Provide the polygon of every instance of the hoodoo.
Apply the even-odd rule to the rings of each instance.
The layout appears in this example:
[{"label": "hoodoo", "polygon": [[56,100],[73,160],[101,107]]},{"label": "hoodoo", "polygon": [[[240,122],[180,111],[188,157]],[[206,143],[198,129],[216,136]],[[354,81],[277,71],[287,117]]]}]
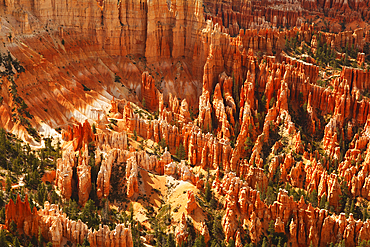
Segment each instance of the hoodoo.
[{"label": "hoodoo", "polygon": [[0,183],[0,246],[119,246],[124,247],[157,246],[370,246],[370,1],[299,0],[295,1],[195,0],[66,0],[60,1],[0,0]]}]

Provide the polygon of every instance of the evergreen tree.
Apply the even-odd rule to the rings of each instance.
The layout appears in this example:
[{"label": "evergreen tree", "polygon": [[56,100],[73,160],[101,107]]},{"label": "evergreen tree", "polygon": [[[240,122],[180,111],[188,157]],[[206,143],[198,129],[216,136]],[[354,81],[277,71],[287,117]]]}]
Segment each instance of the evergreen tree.
[{"label": "evergreen tree", "polygon": [[69,201],[69,205],[66,207],[65,212],[71,220],[77,220],[78,216],[78,207],[77,202],[71,199]]},{"label": "evergreen tree", "polygon": [[134,140],[137,141],[137,134],[136,129],[133,130]]},{"label": "evergreen tree", "polygon": [[14,233],[13,234],[17,233],[17,225],[14,221],[13,219],[10,224],[10,232]]},{"label": "evergreen tree", "polygon": [[268,204],[271,205],[276,199],[276,197],[273,187],[269,185],[267,188],[266,195],[266,199]]},{"label": "evergreen tree", "polygon": [[212,236],[211,239],[213,238],[215,241],[215,243],[221,242],[225,238],[224,235],[223,229],[221,223],[221,216],[219,215],[217,215],[214,219],[213,221],[211,233]]},{"label": "evergreen tree", "polygon": [[59,197],[57,193],[53,190],[51,193],[50,200],[52,204],[57,204],[59,200]]},{"label": "evergreen tree", "polygon": [[5,222],[5,207],[4,207],[0,209],[0,224],[4,224]]},{"label": "evergreen tree", "polygon": [[321,198],[319,206],[320,209],[325,209],[326,208],[327,198],[325,193],[324,193]]},{"label": "evergreen tree", "polygon": [[93,135],[94,134],[96,134],[96,127],[95,123],[93,123],[92,128]]},{"label": "evergreen tree", "polygon": [[39,245],[39,246],[43,246],[44,239],[41,232],[41,228],[39,228],[38,237],[37,241]]},{"label": "evergreen tree", "polygon": [[345,66],[349,66],[350,64],[350,62],[348,58],[348,54],[346,53],[345,55],[344,62],[343,62]]},{"label": "evergreen tree", "polygon": [[266,237],[263,238],[262,247],[267,247],[268,245]]},{"label": "evergreen tree", "polygon": [[1,187],[0,190],[0,208],[3,208],[5,206],[4,195]]},{"label": "evergreen tree", "polygon": [[235,247],[235,241],[231,238],[230,238],[228,243],[228,247]]},{"label": "evergreen tree", "polygon": [[268,241],[271,244],[273,242],[275,231],[275,224],[274,220],[272,220],[269,222],[268,231],[267,229],[268,237],[267,235]]},{"label": "evergreen tree", "polygon": [[246,139],[245,144],[244,142],[245,146],[244,149],[247,150],[251,150],[249,149],[253,148],[253,142],[250,136],[249,135]]},{"label": "evergreen tree", "polygon": [[0,246],[7,246],[6,241],[6,237],[5,230],[0,230]]},{"label": "evergreen tree", "polygon": [[309,198],[309,200],[311,203],[313,207],[317,207],[318,205],[318,195],[316,189],[315,189],[310,193]]},{"label": "evergreen tree", "polygon": [[355,200],[352,200],[350,208],[350,213],[354,214],[355,212]]},{"label": "evergreen tree", "polygon": [[369,214],[366,208],[365,210],[364,208],[363,212],[363,216],[362,220],[365,221],[367,221],[365,220],[369,218]]},{"label": "evergreen tree", "polygon": [[346,217],[348,217],[350,212],[351,205],[351,201],[350,198],[347,198],[347,200],[345,206],[344,211],[346,215]]},{"label": "evergreen tree", "polygon": [[203,235],[199,235],[195,240],[193,247],[206,247],[205,239]]},{"label": "evergreen tree", "polygon": [[121,81],[121,77],[115,74],[115,82],[120,83]]},{"label": "evergreen tree", "polygon": [[6,191],[8,194],[11,190],[12,183],[10,178],[9,173],[6,177],[6,185],[5,189],[6,187]]},{"label": "evergreen tree", "polygon": [[39,184],[36,196],[37,203],[38,202],[43,208],[44,204],[44,203],[47,199],[48,194],[47,191],[45,184],[46,183],[42,183],[40,184]]},{"label": "evergreen tree", "polygon": [[207,202],[210,202],[212,197],[211,185],[210,181],[207,181],[206,183],[205,194],[205,198]]},{"label": "evergreen tree", "polygon": [[99,223],[100,225],[100,220],[98,215],[96,212],[96,208],[94,203],[95,202],[90,199],[86,203],[83,209],[81,215],[80,213],[79,219],[81,219],[81,221],[85,222],[89,228],[93,228],[98,229]]},{"label": "evergreen tree", "polygon": [[359,238],[358,242],[358,246],[361,247],[365,247],[367,243],[367,241],[365,240],[361,240],[361,238]]},{"label": "evergreen tree", "polygon": [[18,238],[15,236],[13,240],[13,247],[20,247],[21,246]]},{"label": "evergreen tree", "polygon": [[281,244],[281,242],[282,240],[280,236],[278,239],[278,242],[277,247],[282,247]]},{"label": "evergreen tree", "polygon": [[82,246],[85,247],[90,246],[90,244],[86,237],[85,236]]},{"label": "evergreen tree", "polygon": [[158,143],[161,148],[162,146],[162,149],[166,149],[164,148],[168,146],[167,145],[165,138],[162,138],[159,143]]},{"label": "evergreen tree", "polygon": [[286,51],[290,51],[291,49],[291,47],[290,42],[288,38],[286,38],[285,45],[285,49]]},{"label": "evergreen tree", "polygon": [[176,156],[177,156],[179,160],[185,160],[186,158],[186,152],[184,147],[182,143],[180,143],[179,146],[176,151]]},{"label": "evergreen tree", "polygon": [[176,242],[175,242],[173,234],[169,233],[171,234],[168,234],[168,235],[165,247],[176,247]]},{"label": "evergreen tree", "polygon": [[146,102],[144,96],[142,100],[142,105],[145,110],[146,108]]}]

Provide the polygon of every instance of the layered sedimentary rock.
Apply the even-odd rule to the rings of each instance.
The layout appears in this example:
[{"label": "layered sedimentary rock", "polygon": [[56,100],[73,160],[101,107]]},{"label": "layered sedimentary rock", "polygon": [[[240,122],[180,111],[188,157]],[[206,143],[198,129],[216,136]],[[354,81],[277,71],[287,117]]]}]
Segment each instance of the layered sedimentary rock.
[{"label": "layered sedimentary rock", "polygon": [[62,195],[67,199],[71,198],[72,192],[72,181],[74,162],[74,157],[75,159],[74,153],[70,150],[66,150],[63,154],[62,158],[61,158],[57,160],[56,175],[56,184],[59,189],[60,190]]},{"label": "layered sedimentary rock", "polygon": [[193,172],[191,167],[187,165],[186,165],[185,161],[181,161],[181,163],[171,162],[164,166],[164,174],[174,176],[180,180],[187,181],[188,181],[196,185],[199,180],[199,175],[195,175]]},{"label": "layered sedimentary rock", "polygon": [[79,165],[78,163],[77,168],[78,186],[77,184],[79,203],[80,205],[84,205],[88,200],[90,195],[91,187],[92,189],[91,178],[91,167],[88,163],[89,159],[88,160],[87,152],[85,152],[85,156],[81,156],[79,159]]},{"label": "layered sedimentary rock", "polygon": [[[321,31],[316,27],[305,23],[313,12],[318,18],[335,22],[369,20],[369,1],[316,1],[276,2],[244,1],[172,1],[156,0],[148,2],[136,1],[84,1],[57,3],[48,0],[43,2],[27,1],[0,1],[0,12],[10,15],[9,21],[0,23],[0,39],[11,53],[26,69],[16,80],[19,94],[24,100],[33,116],[30,124],[46,135],[58,135],[52,128],[63,127],[62,139],[67,143],[62,158],[57,161],[56,184],[65,200],[77,192],[81,206],[88,200],[91,187],[91,168],[92,154],[99,169],[97,176],[96,188],[98,199],[107,198],[111,190],[112,169],[127,169],[120,185],[131,200],[140,192],[139,169],[191,182],[202,190],[204,182],[189,164],[206,169],[219,169],[212,185],[213,191],[225,197],[225,213],[222,222],[227,240],[235,238],[237,247],[241,245],[241,225],[236,221],[239,211],[242,223],[249,226],[252,243],[257,243],[268,228],[269,221],[273,221],[276,233],[285,233],[291,246],[303,246],[310,242],[315,246],[323,246],[343,238],[348,246],[369,238],[368,221],[363,222],[315,208],[301,200],[297,202],[280,190],[277,200],[270,205],[261,200],[260,193],[265,192],[269,183],[279,176],[283,182],[309,193],[317,192],[319,198],[326,198],[328,205],[338,212],[343,187],[347,186],[351,196],[370,199],[369,158],[369,100],[362,96],[369,88],[370,76],[367,70],[343,67],[342,72],[331,77],[319,72],[318,62],[311,57],[301,57],[305,62],[281,52],[289,41],[310,44],[312,53],[316,53],[322,45],[338,50],[347,46],[363,50],[370,37],[363,29],[331,33]],[[56,245],[65,237],[79,243],[88,235],[91,246],[112,245],[132,245],[129,230],[121,225],[111,232],[106,226],[89,233],[83,223],[63,220],[55,206],[48,206],[40,213],[28,210],[24,204],[11,202],[7,207],[7,224],[12,219],[29,233],[37,233],[39,222],[44,220],[42,234]],[[0,110],[1,116],[0,125],[18,135],[24,135],[25,129],[12,120],[14,101],[9,91],[10,80],[2,77]],[[169,147],[160,158],[128,146],[128,137],[126,131]],[[179,244],[185,241],[188,235],[185,214],[176,229],[176,237]],[[171,154],[176,154],[180,144],[185,148],[186,160],[179,163],[172,160]],[[197,207],[193,193],[188,193],[187,213],[191,215]],[[146,107],[151,112],[158,110],[158,119],[154,119],[129,102]],[[359,53],[356,62],[361,67],[366,61],[365,53]],[[318,85],[318,78],[327,80],[327,89]],[[204,224],[200,233],[206,237],[210,233]],[[93,134],[89,122],[97,125],[97,133]],[[95,154],[89,152],[94,141]],[[15,216],[14,211],[22,210],[26,211]],[[300,117],[307,115],[307,120],[302,123]],[[331,31],[339,25],[329,25]],[[74,123],[73,127],[65,127],[67,123]],[[343,53],[337,52],[337,57],[344,57]],[[320,141],[309,140],[311,135]],[[194,112],[196,120],[191,122]]]},{"label": "layered sedimentary rock", "polygon": [[131,230],[130,228],[126,228],[123,224],[118,224],[115,228],[115,229],[111,231],[107,225],[101,226],[100,224],[99,229],[100,230],[96,230],[92,231],[90,228],[88,235],[88,239],[91,247],[92,246],[96,247],[103,246],[118,246],[122,247],[129,246],[133,246],[133,242],[132,237]]},{"label": "layered sedimentary rock", "polygon": [[[242,214],[240,214],[241,220],[245,220],[251,224],[251,238],[252,242],[257,242],[263,231],[267,229],[269,221],[260,219],[269,219],[275,221],[275,231],[284,233],[288,235],[289,242],[294,246],[304,245],[309,241],[318,246],[323,246],[331,242],[337,241],[332,237],[341,234],[346,243],[353,244],[357,241],[360,235],[364,238],[368,222],[355,221],[352,214],[347,219],[343,213],[339,215],[329,215],[327,210],[321,210],[317,208],[313,208],[311,204],[307,205],[302,198],[299,202],[295,202],[291,196],[290,198],[284,190],[280,190],[277,200],[272,205],[268,205],[261,201],[259,193],[247,186],[243,186],[233,187],[234,191],[232,192],[223,189],[219,193],[229,195],[231,192],[236,194],[234,205],[241,210]],[[226,206],[226,213],[223,219],[222,224],[227,238],[237,236],[237,232],[232,215],[235,214],[236,209],[231,209],[228,203]],[[289,232],[285,232],[285,224],[289,224]]]},{"label": "layered sedimentary rock", "polygon": [[[90,128],[86,128],[85,132],[90,134],[82,135],[83,136],[87,136],[85,141],[83,142],[85,146],[79,154],[72,152],[75,148],[75,143],[78,143],[78,140],[84,140],[80,135],[74,134],[77,132],[72,132],[73,139],[70,135],[65,134],[67,141],[71,141],[73,147],[64,151],[62,158],[57,160],[56,180],[56,184],[64,197],[68,199],[70,198],[74,189],[78,192],[79,200],[79,205],[83,205],[87,202],[92,187],[91,180],[91,160],[95,160],[95,165],[99,166],[99,170],[97,175],[96,188],[98,198],[105,198],[109,195],[112,166],[116,163],[122,163],[127,159],[123,158],[126,157],[123,150],[127,149],[127,136],[126,132],[102,133],[92,136]],[[92,140],[96,149],[95,153],[88,155],[88,145]],[[73,178],[74,169],[76,169],[76,182]],[[90,155],[95,155],[94,159],[90,159]],[[87,123],[84,124],[89,126]]]},{"label": "layered sedimentary rock", "polygon": [[[199,32],[205,24],[201,2],[174,2],[168,9],[166,1],[159,1],[148,4],[140,1],[124,2],[105,1],[98,5],[95,0],[53,4],[49,1],[42,3],[18,1],[1,2],[2,11],[11,16],[12,21],[7,25],[16,27],[12,32],[12,37],[18,36],[9,40],[2,32],[1,40],[6,41],[6,46],[14,56],[20,60],[27,71],[18,78],[19,94],[25,100],[35,118],[32,123],[36,128],[48,135],[57,133],[51,129],[70,121],[72,117],[79,122],[83,122],[86,118],[97,120],[105,117],[104,111],[113,97],[130,99],[137,102],[143,100],[139,97],[143,92],[143,96],[148,101],[147,105],[152,109],[154,80],[159,81],[163,75],[166,100],[169,92],[175,91],[177,95],[193,104],[197,102],[198,90],[190,81],[197,81],[202,76],[199,70],[206,59],[203,52],[199,53]],[[154,64],[163,70],[150,82],[144,80],[140,83],[143,70],[141,60],[145,55],[147,66]],[[173,88],[173,82],[180,79],[172,73],[177,68],[186,68],[179,72],[183,86]],[[18,127],[12,121],[1,123],[10,130],[18,132]],[[6,96],[3,110],[9,109],[11,104]],[[45,88],[48,92],[44,96],[36,93]],[[198,64],[192,67],[193,56],[197,57]],[[48,30],[36,35],[34,31],[43,29]],[[178,64],[171,66],[172,60],[181,60]],[[25,33],[34,34],[27,37],[16,35]],[[41,105],[50,106],[45,112]],[[130,90],[122,89],[123,85]],[[47,24],[50,20],[54,25]]]},{"label": "layered sedimentary rock", "polygon": [[187,226],[186,217],[184,213],[183,213],[179,223],[178,224],[175,230],[175,239],[177,244],[181,244],[181,243],[185,242],[189,234],[187,231]]},{"label": "layered sedimentary rock", "polygon": [[226,110],[223,100],[221,92],[220,84],[217,84],[214,91],[213,102],[212,101],[213,109],[214,113],[217,120],[216,122],[217,126],[218,138],[223,138],[227,140],[230,136],[230,127],[229,123],[227,119]]},{"label": "layered sedimentary rock", "polygon": [[74,151],[80,150],[81,148],[85,148],[85,146],[89,144],[93,139],[93,135],[90,124],[89,124],[87,120],[83,123],[83,125],[79,123],[71,128],[69,125],[67,131],[63,133],[62,137],[64,141],[73,141],[73,145]]},{"label": "layered sedimentary rock", "polygon": [[188,214],[191,215],[198,206],[197,205],[195,199],[193,190],[192,192],[190,189],[187,193],[188,200],[186,205],[186,209]]},{"label": "layered sedimentary rock", "polygon": [[37,212],[36,207],[31,210],[28,199],[28,195],[25,196],[24,202],[23,203],[19,195],[17,195],[16,203],[13,202],[13,200],[10,200],[9,204],[6,205],[5,210],[6,219],[5,220],[5,224],[9,230],[11,222],[13,221],[17,224],[17,228],[22,229],[28,235],[33,235],[38,233],[39,221],[40,217]]},{"label": "layered sedimentary rock", "polygon": [[158,91],[155,86],[155,82],[153,78],[147,71],[142,74],[141,87],[142,101],[143,107],[147,107],[149,110],[153,111],[157,110],[159,102],[158,99]]},{"label": "layered sedimentary rock", "polygon": [[69,220],[62,212],[57,205],[47,203],[46,201],[44,208],[39,210],[35,208],[31,212],[27,194],[23,203],[18,195],[15,205],[11,199],[9,204],[6,205],[6,224],[9,230],[10,223],[14,221],[19,229],[23,229],[24,233],[29,236],[34,236],[41,233],[45,240],[52,242],[53,246],[60,247],[61,245],[63,237],[75,244],[82,244],[85,238],[88,238],[91,246],[105,246],[109,243],[118,246],[133,246],[131,230],[120,224],[112,231],[105,225],[97,231],[88,229],[87,225],[79,220],[75,221]]},{"label": "layered sedimentary rock", "polygon": [[126,172],[127,186],[127,197],[129,198],[133,196],[135,192],[138,192],[138,166],[136,158],[133,156],[127,160]]},{"label": "layered sedimentary rock", "polygon": [[[106,1],[99,4],[92,0],[73,3],[52,4],[49,0],[44,3],[13,1],[1,3],[4,12],[15,17],[9,24],[14,26],[12,38],[2,37],[12,54],[19,59],[26,69],[19,77],[20,94],[25,100],[35,118],[32,122],[41,131],[51,132],[51,129],[70,121],[72,114],[77,121],[82,122],[87,118],[97,120],[104,118],[104,112],[112,98],[127,98],[136,102],[146,99],[148,106],[156,108],[157,91],[154,81],[158,84],[167,102],[171,93],[185,100],[191,106],[196,106],[201,93],[202,79],[207,78],[209,87],[204,88],[211,94],[218,77],[224,70],[231,77],[233,69],[236,84],[240,85],[245,65],[243,49],[251,48],[255,51],[266,51],[269,56],[285,48],[285,38],[291,39],[299,33],[298,40],[309,42],[316,30],[313,25],[303,24],[307,11],[330,6],[331,11],[339,11],[335,3],[300,1],[293,3],[280,3],[273,8],[265,3],[233,1],[228,3],[204,1],[204,5],[208,9],[205,14],[201,1],[167,3],[162,0],[151,3]],[[332,34],[321,32],[321,43],[326,43],[335,47],[356,46],[361,49],[365,42],[363,28]],[[360,16],[368,18],[368,11],[364,14],[368,2],[349,3],[345,9],[339,8],[345,15],[345,19],[356,19]],[[33,32],[40,29],[49,20],[56,24],[47,26],[47,32],[25,37],[17,34]],[[10,116],[11,104],[5,96],[3,111]],[[48,88],[48,94],[42,97],[36,93],[43,88]],[[48,111],[40,109],[39,105],[53,105]],[[3,122],[3,126],[16,130],[14,124]],[[295,28],[284,30],[270,27],[290,26]],[[199,110],[207,106],[207,99]],[[147,70],[152,76],[145,76]],[[34,18],[41,22],[29,21]],[[208,121],[203,125],[207,128]],[[306,69],[305,73],[312,73]]]},{"label": "layered sedimentary rock", "polygon": [[110,181],[113,163],[114,163],[117,157],[117,151],[116,149],[112,149],[107,155],[104,160],[101,161],[100,169],[98,173],[96,184],[96,190],[97,196],[100,200],[103,196],[105,199],[109,195],[110,185]]},{"label": "layered sedimentary rock", "polygon": [[[87,202],[92,187],[91,180],[91,168],[89,164],[89,157],[87,151],[87,144],[84,153],[80,152],[80,156],[72,151],[73,149],[72,147],[64,152],[62,157],[57,160],[56,179],[55,183],[58,188],[63,196],[68,199],[72,196],[73,190],[77,191],[79,198],[79,204],[83,205]],[[77,176],[74,179],[74,173]]]}]

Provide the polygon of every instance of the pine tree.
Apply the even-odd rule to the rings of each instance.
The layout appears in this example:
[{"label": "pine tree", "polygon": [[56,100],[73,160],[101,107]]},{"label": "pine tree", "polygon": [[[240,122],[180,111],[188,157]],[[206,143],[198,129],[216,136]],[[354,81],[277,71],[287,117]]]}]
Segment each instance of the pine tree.
[{"label": "pine tree", "polygon": [[362,220],[365,221],[369,218],[369,214],[367,208],[365,207],[364,206],[362,214],[363,216]]},{"label": "pine tree", "polygon": [[133,130],[134,140],[137,141],[137,134],[136,129]]},{"label": "pine tree", "polygon": [[85,205],[83,209],[81,215],[80,213],[79,219],[87,224],[89,228],[93,228],[97,229],[100,223],[100,220],[98,215],[96,212],[96,208],[94,202],[90,198],[87,203]]},{"label": "pine tree", "polygon": [[6,187],[6,191],[8,194],[11,190],[12,183],[10,178],[9,173],[6,177],[6,185],[5,189]]},{"label": "pine tree", "polygon": [[313,207],[317,207],[318,205],[318,195],[316,189],[315,189],[310,193],[309,200],[311,203]]},{"label": "pine tree", "polygon": [[38,239],[37,238],[39,246],[43,246],[44,239],[41,232],[41,228],[39,228]]},{"label": "pine tree", "polygon": [[83,242],[83,245],[81,246],[85,247],[90,246],[90,244],[86,237],[85,238]]},{"label": "pine tree", "polygon": [[180,143],[178,149],[177,147],[176,156],[180,159],[178,160],[182,160],[186,159],[186,152],[184,147],[182,143]]},{"label": "pine tree", "polygon": [[345,55],[344,62],[343,62],[345,66],[349,66],[350,64],[348,57],[348,56],[347,52]]},{"label": "pine tree", "polygon": [[285,49],[286,51],[290,51],[291,49],[290,43],[288,38],[286,38],[285,45]]},{"label": "pine tree", "polygon": [[268,186],[267,189],[266,196],[267,202],[270,206],[276,199],[276,195],[275,194],[272,186]]},{"label": "pine tree", "polygon": [[249,135],[246,139],[245,144],[244,142],[245,146],[244,148],[245,150],[249,150],[253,147],[253,143],[252,140],[250,136]]},{"label": "pine tree", "polygon": [[0,209],[0,224],[4,224],[5,222],[5,207],[4,207]]},{"label": "pine tree", "polygon": [[77,220],[78,216],[78,207],[77,202],[71,199],[69,200],[69,204],[65,211],[66,211],[66,213],[71,220]]},{"label": "pine tree", "polygon": [[235,247],[235,241],[231,238],[230,238],[228,243],[228,247]]},{"label": "pine tree", "polygon": [[268,245],[266,237],[263,238],[262,247],[267,247]]},{"label": "pine tree", "polygon": [[350,213],[354,214],[355,212],[355,200],[352,200],[350,209]]},{"label": "pine tree", "polygon": [[6,237],[5,230],[0,230],[0,246],[7,246],[6,241]]},{"label": "pine tree", "polygon": [[206,183],[205,194],[205,198],[207,202],[210,202],[211,198],[212,198],[212,194],[210,181],[207,181]]},{"label": "pine tree", "polygon": [[350,212],[351,202],[350,198],[347,198],[347,200],[345,206],[344,211],[346,215],[346,217],[348,217]]},{"label": "pine tree", "polygon": [[164,150],[166,146],[167,148],[167,144],[165,138],[162,138],[158,144],[159,144],[159,146],[163,148]]},{"label": "pine tree", "polygon": [[48,194],[46,188],[46,187],[44,183],[40,183],[42,184],[39,184],[36,196],[36,198],[39,204],[43,207],[44,205],[44,203],[47,199]]},{"label": "pine tree", "polygon": [[96,134],[96,127],[95,123],[93,123],[92,128],[93,135],[94,134]]},{"label": "pine tree", "polygon": [[268,235],[267,237],[270,243],[272,242],[274,237],[275,231],[275,224],[274,220],[272,220],[269,222],[268,231],[267,229]]},{"label": "pine tree", "polygon": [[11,231],[14,235],[17,231],[17,225],[13,219],[10,224],[10,233]]},{"label": "pine tree", "polygon": [[168,234],[167,242],[166,243],[165,247],[176,247],[176,242],[175,242],[173,234]]},{"label": "pine tree", "polygon": [[281,241],[282,241],[281,237],[279,237],[277,247],[283,247],[281,245]]},{"label": "pine tree", "polygon": [[0,208],[3,208],[5,206],[4,195],[1,187],[0,190]]},{"label": "pine tree", "polygon": [[51,193],[50,199],[52,200],[50,200],[52,204],[57,204],[58,203],[59,197],[57,193],[53,190]]},{"label": "pine tree", "polygon": [[325,193],[324,193],[321,198],[319,206],[320,209],[325,209],[326,207],[327,200],[326,195]]},{"label": "pine tree", "polygon": [[223,229],[221,223],[221,216],[217,215],[219,216],[216,216],[213,222],[211,233],[212,235],[211,239],[214,238],[216,244],[217,243],[218,245],[218,241],[222,241],[224,238],[224,234]]},{"label": "pine tree", "polygon": [[195,240],[193,247],[206,247],[205,239],[203,235],[199,235]]}]

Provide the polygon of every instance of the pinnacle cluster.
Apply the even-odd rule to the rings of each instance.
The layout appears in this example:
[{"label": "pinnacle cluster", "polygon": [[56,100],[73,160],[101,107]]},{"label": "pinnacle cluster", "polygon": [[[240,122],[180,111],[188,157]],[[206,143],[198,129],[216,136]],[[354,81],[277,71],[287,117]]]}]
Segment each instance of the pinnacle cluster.
[{"label": "pinnacle cluster", "polygon": [[159,246],[232,247],[255,246],[370,246],[370,0],[295,0],[289,1],[221,0],[43,0],[0,0],[0,246],[119,246],[124,247]]}]

